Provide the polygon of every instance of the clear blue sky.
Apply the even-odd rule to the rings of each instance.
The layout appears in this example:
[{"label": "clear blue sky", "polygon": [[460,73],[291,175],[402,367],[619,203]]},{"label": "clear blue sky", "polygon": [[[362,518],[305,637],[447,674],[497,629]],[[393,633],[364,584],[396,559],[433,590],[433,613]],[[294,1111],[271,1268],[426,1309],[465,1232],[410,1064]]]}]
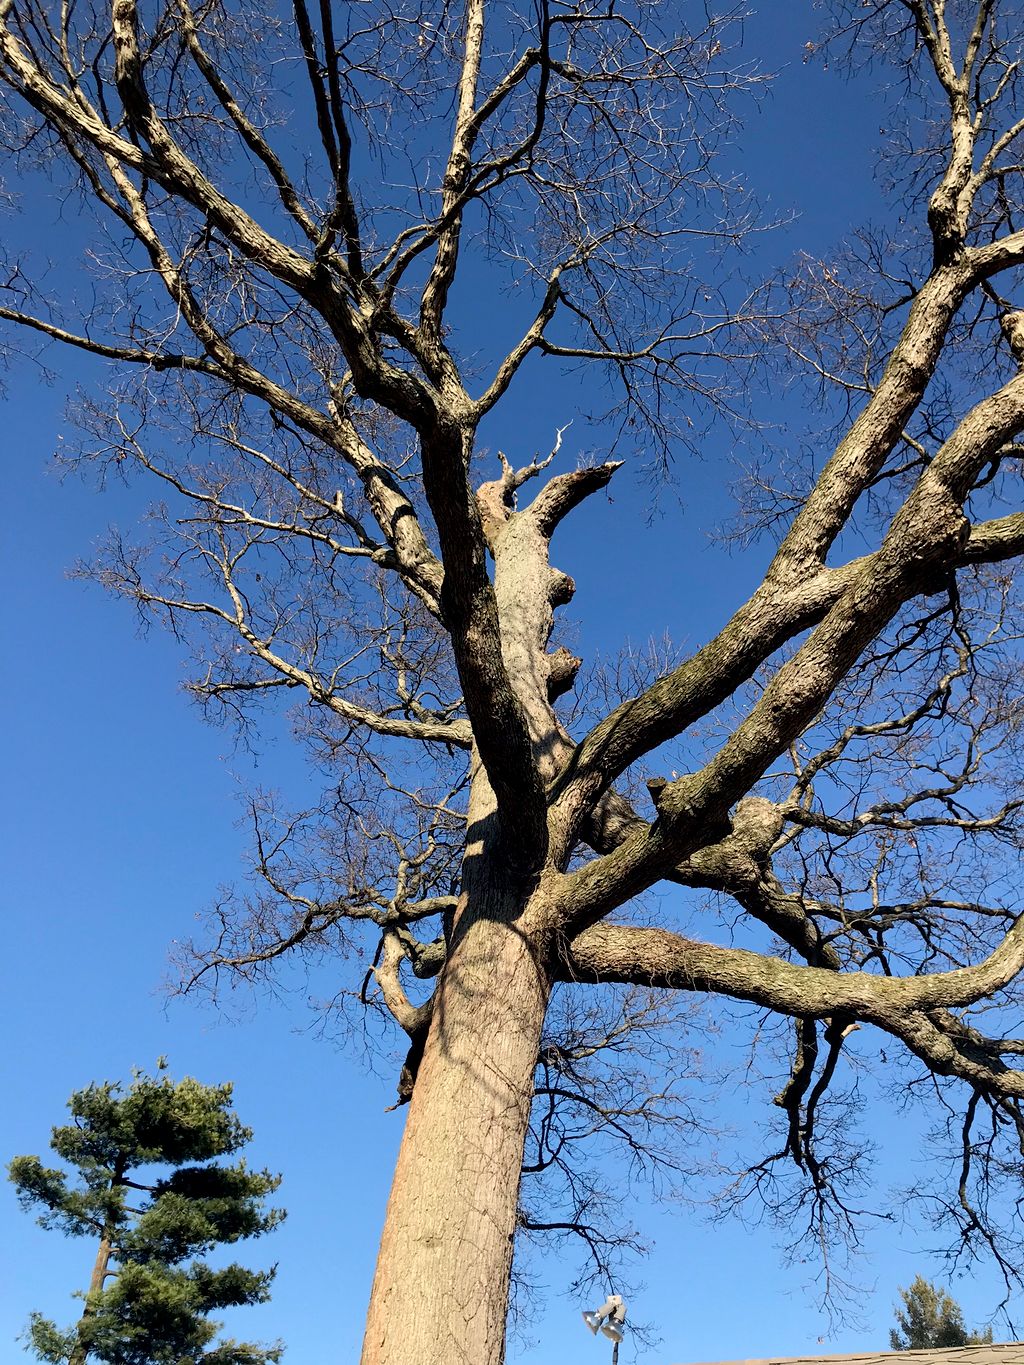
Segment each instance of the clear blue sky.
[{"label": "clear blue sky", "polygon": [[[187,933],[219,885],[239,877],[246,833],[237,826],[239,782],[292,785],[302,778],[283,728],[254,759],[232,749],[230,735],[207,727],[179,690],[184,664],[174,641],[155,630],[140,638],[129,610],[64,576],[110,522],[133,523],[145,492],[62,483],[47,469],[69,391],[100,373],[51,353],[62,379],[46,387],[29,365],[11,372],[3,412],[6,467],[3,544],[5,773],[3,818],[6,973],[0,1155],[41,1151],[70,1091],[94,1079],[121,1077],[167,1053],[173,1073],[235,1082],[239,1112],[257,1130],[252,1160],[283,1171],[288,1223],[252,1255],[281,1264],[272,1303],[236,1323],[247,1336],[285,1339],[290,1365],[354,1361],[402,1116],[383,1112],[393,1097],[394,1075],[373,1073],[357,1046],[346,1051],[317,1036],[302,979],[278,999],[241,1000],[237,1023],[161,994],[168,944]],[[626,470],[606,500],[587,507],[559,544],[556,561],[578,580],[573,609],[583,653],[670,632],[678,643],[699,643],[740,599],[762,561],[711,546],[706,534],[725,513],[732,454],[722,436],[701,462],[677,466],[680,503],[665,495],[660,514],[645,522],[646,486]],[[752,188],[780,214],[796,208],[799,217],[762,246],[762,261],[784,262],[800,249],[824,253],[854,224],[883,213],[871,162],[880,120],[869,83],[848,86],[840,75],[800,61],[817,20],[806,0],[776,0],[746,26],[749,56],[782,73],[741,140]],[[685,1209],[643,1205],[636,1218],[657,1250],[642,1272],[648,1287],[632,1306],[664,1339],[650,1361],[685,1362],[806,1351],[829,1331],[816,1306],[813,1263],[784,1267],[769,1228],[709,1225]],[[68,1294],[86,1280],[91,1251],[36,1229],[9,1194],[0,1194],[0,1356],[16,1359],[13,1339],[33,1307],[64,1320],[75,1313]],[[897,1284],[941,1269],[927,1257],[929,1232],[897,1221],[869,1239],[862,1264],[865,1327],[844,1329],[826,1341],[836,1351],[884,1346]],[[579,1304],[562,1296],[558,1264],[547,1262],[551,1289],[532,1329],[533,1352],[514,1343],[510,1359],[548,1364],[605,1358],[578,1321]],[[555,427],[575,416],[565,447],[566,461],[601,438],[553,392],[534,386],[515,419],[524,454],[546,446]],[[918,1131],[890,1107],[878,1114],[879,1194],[913,1179]],[[997,1299],[994,1280],[955,1283],[969,1321],[981,1320]],[[740,1131],[761,1118],[739,1086],[724,1098],[727,1116]],[[66,228],[52,205],[46,230],[58,244]],[[650,586],[667,578],[676,587],[661,597]],[[312,989],[330,993],[329,972]],[[722,1049],[740,1047],[726,1031]]]}]

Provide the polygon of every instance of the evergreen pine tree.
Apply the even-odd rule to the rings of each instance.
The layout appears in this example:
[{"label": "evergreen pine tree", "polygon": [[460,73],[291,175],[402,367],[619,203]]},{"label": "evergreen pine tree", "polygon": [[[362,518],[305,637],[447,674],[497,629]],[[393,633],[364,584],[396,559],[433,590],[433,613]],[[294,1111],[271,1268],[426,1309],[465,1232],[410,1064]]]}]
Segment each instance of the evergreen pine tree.
[{"label": "evergreen pine tree", "polygon": [[945,1291],[936,1287],[921,1276],[917,1276],[909,1288],[899,1290],[904,1307],[896,1309],[897,1328],[890,1330],[890,1342],[893,1350],[909,1350],[940,1347],[955,1347],[992,1343],[992,1331],[990,1327],[983,1333],[970,1333],[966,1330],[960,1305]]},{"label": "evergreen pine tree", "polygon": [[31,1316],[28,1334],[31,1350],[48,1365],[84,1365],[91,1360],[121,1365],[266,1365],[280,1359],[281,1347],[214,1339],[221,1325],[209,1315],[227,1307],[265,1302],[275,1270],[253,1271],[234,1263],[215,1269],[203,1259],[213,1248],[271,1231],[285,1214],[265,1207],[265,1198],[280,1185],[280,1176],[217,1160],[239,1151],[253,1136],[231,1108],[232,1085],[205,1086],[190,1078],[179,1081],[137,1073],[127,1088],[115,1083],[92,1084],[70,1096],[71,1124],[52,1129],[51,1148],[74,1172],[44,1166],[37,1156],[17,1156],[8,1169],[23,1208],[42,1209],[39,1224],[67,1235],[95,1238],[98,1250],[79,1323],[65,1331],[38,1313]]}]

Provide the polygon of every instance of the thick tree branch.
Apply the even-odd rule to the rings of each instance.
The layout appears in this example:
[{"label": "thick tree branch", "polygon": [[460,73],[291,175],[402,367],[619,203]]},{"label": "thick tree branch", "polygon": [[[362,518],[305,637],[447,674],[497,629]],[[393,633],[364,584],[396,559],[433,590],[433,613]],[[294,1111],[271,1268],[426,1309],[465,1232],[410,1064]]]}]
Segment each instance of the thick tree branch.
[{"label": "thick tree branch", "polygon": [[[839,1012],[899,1034],[902,1019],[912,1012],[962,1008],[1006,987],[1024,968],[1024,918],[1019,918],[995,951],[977,965],[924,976],[897,978],[795,965],[761,954],[697,942],[667,930],[612,924],[596,924],[562,945],[558,972],[564,980],[615,982],[723,994],[799,1018],[822,1019]],[[1019,1074],[1020,1093],[1024,1093],[1024,1072]]]}]

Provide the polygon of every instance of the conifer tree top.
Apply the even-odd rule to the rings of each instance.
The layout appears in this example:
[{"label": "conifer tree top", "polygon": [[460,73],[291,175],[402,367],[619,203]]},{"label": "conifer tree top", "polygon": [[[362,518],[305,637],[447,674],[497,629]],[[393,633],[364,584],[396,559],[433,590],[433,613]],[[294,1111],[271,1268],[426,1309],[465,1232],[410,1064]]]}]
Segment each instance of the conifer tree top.
[{"label": "conifer tree top", "polygon": [[74,1123],[53,1128],[50,1147],[74,1171],[44,1166],[39,1156],[19,1156],[8,1167],[22,1207],[39,1211],[39,1224],[70,1236],[93,1237],[99,1246],[81,1320],[68,1331],[34,1313],[28,1329],[29,1348],[50,1365],[84,1365],[89,1359],[121,1365],[265,1365],[280,1359],[281,1347],[214,1340],[221,1325],[208,1316],[220,1309],[267,1301],[274,1271],[252,1271],[236,1263],[214,1270],[202,1258],[215,1248],[271,1231],[284,1218],[283,1210],[265,1208],[265,1200],[280,1184],[280,1176],[216,1159],[234,1154],[253,1137],[231,1108],[232,1085],[206,1086],[189,1077],[179,1081],[137,1072],[128,1086],[105,1081],[75,1092],[68,1103]]}]

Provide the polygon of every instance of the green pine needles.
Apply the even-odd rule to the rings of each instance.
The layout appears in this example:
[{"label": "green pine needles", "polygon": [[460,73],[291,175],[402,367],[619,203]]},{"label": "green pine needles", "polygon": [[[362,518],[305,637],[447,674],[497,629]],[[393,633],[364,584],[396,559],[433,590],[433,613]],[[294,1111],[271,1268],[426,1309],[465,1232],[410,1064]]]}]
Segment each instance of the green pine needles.
[{"label": "green pine needles", "polygon": [[902,1305],[896,1308],[897,1328],[890,1331],[890,1343],[894,1352],[930,1348],[943,1348],[990,1344],[994,1338],[991,1327],[982,1333],[968,1331],[964,1323],[961,1306],[945,1291],[918,1275],[908,1289],[899,1289]]},{"label": "green pine needles", "polygon": [[49,1365],[86,1365],[87,1360],[126,1365],[261,1365],[280,1360],[282,1347],[214,1340],[221,1326],[209,1316],[225,1308],[267,1301],[275,1269],[255,1272],[235,1263],[214,1267],[204,1258],[216,1248],[271,1231],[285,1215],[281,1209],[266,1209],[265,1200],[280,1184],[280,1176],[219,1160],[237,1152],[253,1137],[231,1108],[232,1085],[205,1086],[190,1078],[179,1081],[136,1073],[128,1088],[116,1083],[93,1084],[70,1096],[71,1124],[52,1129],[51,1148],[73,1172],[44,1166],[37,1156],[17,1156],[8,1169],[23,1208],[41,1211],[41,1226],[96,1241],[97,1251],[83,1314],[68,1331],[38,1314],[32,1315],[28,1333],[31,1350]]}]

